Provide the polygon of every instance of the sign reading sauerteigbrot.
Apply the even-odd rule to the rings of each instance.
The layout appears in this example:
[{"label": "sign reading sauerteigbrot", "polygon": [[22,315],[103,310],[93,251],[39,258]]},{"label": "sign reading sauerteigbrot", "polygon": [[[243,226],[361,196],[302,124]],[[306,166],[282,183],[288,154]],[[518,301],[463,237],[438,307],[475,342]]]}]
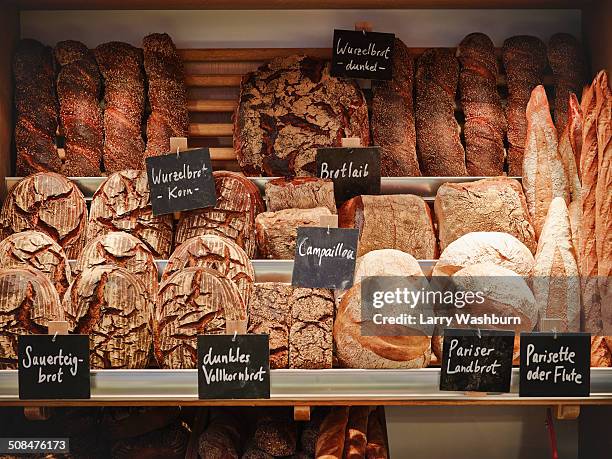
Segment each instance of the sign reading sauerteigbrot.
[{"label": "sign reading sauerteigbrot", "polygon": [[21,335],[18,340],[18,373],[19,395],[20,399],[90,399],[89,337],[85,335]]},{"label": "sign reading sauerteigbrot", "polygon": [[496,393],[509,392],[512,367],[514,340],[514,333],[509,331],[493,330],[451,329],[444,329],[443,353],[441,368],[440,390],[447,391],[461,391],[492,392]]},{"label": "sign reading sauerteigbrot", "polygon": [[375,195],[380,194],[381,181],[380,168],[380,147],[360,147],[358,148],[321,148],[317,150],[316,162],[317,166],[317,174],[320,178],[331,179],[334,183],[334,191],[336,202],[340,203],[359,195]]},{"label": "sign reading sauerteigbrot", "polygon": [[247,399],[270,398],[269,345],[269,336],[257,334],[243,334],[241,335],[198,335],[198,385],[199,399]]},{"label": "sign reading sauerteigbrot", "polygon": [[212,175],[212,167],[208,148],[199,148],[160,156],[146,157],[146,163],[151,202],[154,215],[161,215],[181,211],[214,206],[216,202],[216,195],[214,179]]},{"label": "sign reading sauerteigbrot", "polygon": [[395,35],[390,33],[384,33],[334,29],[331,75],[339,77],[380,80],[392,80],[392,73],[393,52]]},{"label": "sign reading sauerteigbrot", "polygon": [[529,397],[549,396],[556,397],[585,397],[590,395],[590,333],[566,333],[539,332],[535,333],[520,333],[520,385],[519,392],[520,396]]},{"label": "sign reading sauerteigbrot", "polygon": [[308,227],[298,227],[292,279],[292,286],[315,288],[348,289],[352,286],[356,259],[358,239],[358,229]]}]

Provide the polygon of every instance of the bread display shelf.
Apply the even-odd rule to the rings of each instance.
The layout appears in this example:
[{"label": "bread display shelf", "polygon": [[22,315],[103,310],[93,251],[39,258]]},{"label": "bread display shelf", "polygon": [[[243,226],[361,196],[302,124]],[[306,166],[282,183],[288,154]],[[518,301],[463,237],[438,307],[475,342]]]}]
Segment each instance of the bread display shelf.
[{"label": "bread display shelf", "polygon": [[582,398],[556,398],[552,397],[520,398],[518,394],[519,369],[513,369],[510,393],[486,395],[439,391],[440,370],[433,368],[411,370],[357,370],[343,369],[321,370],[271,370],[271,399],[230,400],[198,400],[197,370],[91,370],[91,399],[74,401],[60,400],[31,401],[19,400],[17,370],[0,370],[0,405],[43,405],[47,406],[72,404],[81,406],[92,405],[301,405],[369,404],[388,405],[567,405],[612,404],[612,368],[591,368],[591,396]]}]

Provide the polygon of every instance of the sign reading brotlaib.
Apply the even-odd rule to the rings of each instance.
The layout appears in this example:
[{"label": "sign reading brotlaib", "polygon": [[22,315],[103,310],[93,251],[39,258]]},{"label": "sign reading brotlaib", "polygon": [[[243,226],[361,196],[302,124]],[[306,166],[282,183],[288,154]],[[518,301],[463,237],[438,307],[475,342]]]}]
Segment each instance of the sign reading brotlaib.
[{"label": "sign reading brotlaib", "polygon": [[393,51],[395,34],[348,30],[334,30],[331,76],[339,77],[380,80],[392,80],[392,73]]}]

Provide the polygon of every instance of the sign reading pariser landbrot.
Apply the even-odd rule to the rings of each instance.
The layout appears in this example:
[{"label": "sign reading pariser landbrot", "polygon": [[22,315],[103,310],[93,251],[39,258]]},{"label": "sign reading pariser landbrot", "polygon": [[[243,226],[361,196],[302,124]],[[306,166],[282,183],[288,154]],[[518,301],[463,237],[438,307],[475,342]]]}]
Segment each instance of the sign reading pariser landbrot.
[{"label": "sign reading pariser landbrot", "polygon": [[188,210],[214,206],[216,202],[216,193],[210,157],[208,148],[199,148],[165,155],[146,158],[146,163],[151,202],[154,215],[159,215]]},{"label": "sign reading pariser landbrot", "polygon": [[395,34],[348,30],[339,30],[334,30],[331,76],[341,77],[380,80],[391,80],[394,42]]}]

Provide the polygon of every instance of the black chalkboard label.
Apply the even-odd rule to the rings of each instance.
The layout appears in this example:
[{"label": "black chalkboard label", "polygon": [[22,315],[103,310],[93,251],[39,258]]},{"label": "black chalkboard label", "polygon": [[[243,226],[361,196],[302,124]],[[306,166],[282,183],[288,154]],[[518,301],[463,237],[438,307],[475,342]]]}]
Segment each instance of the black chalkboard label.
[{"label": "black chalkboard label", "polygon": [[356,259],[358,240],[358,229],[308,227],[298,227],[292,279],[292,286],[315,288],[346,289],[352,287]]},{"label": "black chalkboard label", "polygon": [[394,34],[384,33],[334,29],[331,75],[338,77],[383,80],[391,80],[392,76],[394,40]]},{"label": "black chalkboard label", "polygon": [[200,148],[159,156],[155,156],[146,158],[147,171],[153,215],[161,215],[181,211],[214,206],[216,202],[216,193],[210,157],[208,148]]},{"label": "black chalkboard label", "polygon": [[373,195],[380,194],[381,181],[380,168],[380,147],[360,147],[358,148],[321,148],[317,150],[316,162],[317,166],[317,175],[321,178],[333,180],[336,203],[340,203],[359,195]]},{"label": "black chalkboard label", "polygon": [[462,391],[493,392],[497,393],[509,392],[512,367],[514,336],[513,332],[497,330],[444,329],[443,354],[441,366],[440,390],[447,391]]},{"label": "black chalkboard label", "polygon": [[269,335],[251,334],[244,335],[198,335],[198,382],[200,399],[247,399],[270,398],[269,345]]},{"label": "black chalkboard label", "polygon": [[590,395],[590,333],[562,333],[539,332],[535,333],[520,333],[520,381],[519,394],[523,397],[538,397],[542,396],[563,397],[585,397]]},{"label": "black chalkboard label", "polygon": [[85,335],[21,335],[18,339],[18,371],[19,399],[90,399],[89,337]]}]

